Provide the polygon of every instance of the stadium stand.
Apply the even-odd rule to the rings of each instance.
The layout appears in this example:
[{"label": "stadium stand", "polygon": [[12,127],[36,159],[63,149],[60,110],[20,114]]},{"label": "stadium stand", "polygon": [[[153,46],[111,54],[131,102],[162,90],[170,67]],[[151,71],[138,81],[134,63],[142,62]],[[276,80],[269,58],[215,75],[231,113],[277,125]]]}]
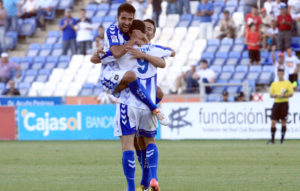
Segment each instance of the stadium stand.
[{"label": "stadium stand", "polygon": [[[216,83],[223,83],[233,82],[242,83],[246,81],[249,83],[251,92],[255,91],[255,86],[259,84],[268,85],[272,82],[274,76],[271,58],[271,53],[265,51],[261,53],[261,65],[249,67],[249,58],[244,41],[242,32],[238,33],[236,39],[226,39],[220,40],[216,39],[219,29],[219,22],[223,17],[223,12],[225,9],[229,11],[237,26],[237,31],[244,31],[243,0],[238,3],[237,1],[214,1],[215,11],[213,17],[214,33],[215,39],[208,40],[199,38],[200,31],[199,26],[199,19],[194,13],[198,3],[197,1],[191,1],[192,6],[192,14],[188,14],[180,15],[176,14],[166,15],[166,2],[163,2],[163,10],[160,20],[160,28],[158,28],[155,39],[153,43],[171,47],[177,51],[176,57],[167,59],[168,66],[162,70],[158,70],[158,83],[167,93],[171,87],[171,82],[175,81],[176,76],[188,69],[191,63],[198,63],[202,59],[207,59],[210,67],[217,73]],[[24,96],[87,96],[91,95],[96,96],[101,92],[101,86],[98,85],[101,65],[92,65],[89,60],[90,56],[74,55],[70,55],[66,56],[62,55],[61,33],[58,31],[48,31],[48,34],[44,41],[44,44],[38,44],[34,43],[29,46],[26,56],[21,58],[15,57],[10,58],[11,61],[19,63],[22,69],[22,79],[16,85]],[[116,13],[119,3],[108,4],[102,3],[98,5],[94,4],[87,4],[86,9],[87,18],[91,18],[94,29],[93,33],[95,38],[97,34],[97,28],[101,25],[106,28],[111,24],[116,22]],[[13,49],[16,45],[18,40],[17,36],[31,36],[35,34],[36,26],[34,19],[19,20],[20,27],[18,33],[10,32],[6,34],[8,48]],[[243,89],[239,86],[233,87],[214,87],[211,95],[207,97],[206,101],[219,101],[223,91],[227,90],[232,98],[237,93]],[[55,0],[57,6],[51,15],[46,19],[53,20],[56,16],[56,11],[65,9],[74,6],[74,0]],[[292,37],[292,47],[296,50],[300,50],[300,37]],[[0,84],[1,89],[4,84]]]}]

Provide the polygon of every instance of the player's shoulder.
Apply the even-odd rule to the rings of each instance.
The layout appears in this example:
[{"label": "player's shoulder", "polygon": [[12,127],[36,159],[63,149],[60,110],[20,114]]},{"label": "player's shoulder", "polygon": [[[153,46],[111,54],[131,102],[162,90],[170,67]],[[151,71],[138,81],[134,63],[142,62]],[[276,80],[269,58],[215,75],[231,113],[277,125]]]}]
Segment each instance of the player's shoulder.
[{"label": "player's shoulder", "polygon": [[117,35],[119,31],[118,26],[115,24],[111,24],[106,30],[107,33],[113,35]]},{"label": "player's shoulder", "polygon": [[155,44],[150,44],[149,46],[152,48],[164,50],[167,50],[172,51],[172,49],[168,47],[163,46]]}]

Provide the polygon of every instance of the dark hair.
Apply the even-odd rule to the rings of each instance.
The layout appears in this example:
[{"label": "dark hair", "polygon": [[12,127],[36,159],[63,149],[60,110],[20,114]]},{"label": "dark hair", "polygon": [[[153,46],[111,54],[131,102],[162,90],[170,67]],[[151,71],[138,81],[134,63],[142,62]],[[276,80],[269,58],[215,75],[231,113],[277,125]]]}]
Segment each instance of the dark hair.
[{"label": "dark hair", "polygon": [[206,59],[202,59],[200,62],[200,63],[204,63],[208,64],[208,61]]},{"label": "dark hair", "polygon": [[125,3],[121,4],[118,8],[118,10],[117,14],[119,17],[122,12],[132,13],[134,15],[136,11],[135,9],[131,4],[127,3]]},{"label": "dark hair", "polygon": [[278,72],[284,72],[284,69],[279,67],[278,70]]},{"label": "dark hair", "polygon": [[83,8],[82,8],[79,10],[85,12],[87,11]]},{"label": "dark hair", "polygon": [[154,34],[156,31],[156,25],[154,21],[155,20],[150,19],[147,19],[143,21],[146,22],[151,23],[154,27]]},{"label": "dark hair", "polygon": [[133,20],[132,24],[129,30],[129,34],[131,34],[133,30],[139,30],[143,33],[147,32],[146,31],[146,27],[144,22],[140,20]]}]

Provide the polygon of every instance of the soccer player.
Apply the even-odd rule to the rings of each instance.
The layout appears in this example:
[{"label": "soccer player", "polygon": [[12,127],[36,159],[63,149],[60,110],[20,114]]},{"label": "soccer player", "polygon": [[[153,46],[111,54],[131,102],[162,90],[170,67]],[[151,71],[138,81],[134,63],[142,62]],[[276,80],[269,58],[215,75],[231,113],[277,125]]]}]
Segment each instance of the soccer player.
[{"label": "soccer player", "polygon": [[282,127],[281,130],[281,139],[280,143],[282,144],[284,142],[285,134],[287,129],[286,124],[288,112],[289,105],[288,104],[288,99],[293,96],[293,86],[290,81],[284,79],[284,69],[280,68],[278,68],[278,72],[277,73],[279,81],[274,82],[271,84],[270,93],[271,98],[275,98],[271,116],[272,121],[271,132],[271,140],[268,141],[267,144],[274,144],[275,142],[276,125],[277,121],[281,120]]},{"label": "soccer player", "polygon": [[[124,173],[127,179],[128,187],[128,191],[135,191],[134,182],[135,163],[134,160],[134,139],[137,129],[141,132],[146,133],[152,136],[156,135],[157,122],[149,108],[143,104],[128,89],[126,89],[121,91],[119,96],[116,113],[114,135],[121,137],[123,156],[122,160],[123,164]],[[147,60],[135,59],[134,60],[130,54],[126,54],[117,60],[120,69],[128,69],[136,72],[140,82],[149,93],[150,96],[153,101],[156,99],[156,90],[157,84],[156,67],[164,67],[163,65],[151,64]],[[157,175],[158,159],[158,151],[155,143],[148,142],[146,149],[146,157],[151,176],[150,186],[154,191],[159,191]],[[133,47],[144,53],[162,58],[170,56],[173,52],[171,49],[149,44],[145,44],[140,47],[137,46]],[[135,19],[131,26],[129,33],[130,35],[134,32],[140,32],[145,33],[145,24],[141,21]],[[104,55],[101,60],[103,64],[110,63],[113,58],[108,52],[105,57]]]},{"label": "soccer player", "polygon": [[[117,15],[118,25],[113,24],[106,30],[105,37],[105,46],[104,50],[106,53],[109,49],[110,54],[114,56],[117,59],[121,57],[126,54],[131,47],[135,44],[140,44],[148,41],[145,36],[140,33],[135,34],[134,31],[131,35],[131,39],[127,34],[129,29],[131,25],[134,18],[135,10],[133,6],[127,3],[125,3],[119,6]],[[104,89],[109,90],[113,93],[116,93],[123,89],[128,87],[130,91],[152,111],[156,116],[162,125],[168,125],[169,121],[167,117],[161,112],[157,106],[151,99],[148,93],[138,80],[134,72],[126,70],[121,70],[113,64],[108,64],[104,67],[102,67],[102,82]],[[147,56],[143,58],[152,63],[165,64],[164,60],[160,58],[156,57]],[[91,62],[95,63],[99,63],[100,61],[97,51],[91,58]],[[143,36],[137,36],[138,34]]]},{"label": "soccer player", "polygon": [[[156,132],[155,134],[150,132],[144,131],[143,129],[139,129],[137,133],[137,135],[135,139],[135,145],[136,153],[137,157],[142,169],[142,177],[140,185],[136,190],[137,191],[143,191],[148,189],[150,182],[150,177],[151,175],[149,169],[149,165],[147,164],[146,149],[149,144],[156,144],[155,142],[155,138]],[[146,35],[148,40],[150,41],[154,38],[156,30],[155,22],[154,21],[150,19],[149,19],[144,20],[144,21],[146,28]],[[130,54],[135,58],[140,58],[142,53],[139,50],[135,49],[134,51],[130,51],[129,54]],[[157,104],[162,100],[158,98],[163,98],[163,94],[156,99]],[[158,93],[162,93],[163,92],[159,92],[160,87],[157,87]]]}]

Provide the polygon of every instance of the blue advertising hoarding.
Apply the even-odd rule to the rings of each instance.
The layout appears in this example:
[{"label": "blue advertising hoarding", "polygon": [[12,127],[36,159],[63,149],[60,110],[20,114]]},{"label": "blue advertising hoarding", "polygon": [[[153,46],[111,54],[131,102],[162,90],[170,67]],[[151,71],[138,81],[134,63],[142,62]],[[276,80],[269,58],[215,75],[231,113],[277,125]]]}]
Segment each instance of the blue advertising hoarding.
[{"label": "blue advertising hoarding", "polygon": [[[18,107],[18,139],[21,140],[107,140],[118,139],[118,137],[114,137],[114,128],[115,105],[58,105],[56,106],[22,106]],[[160,136],[160,131],[158,131],[158,139]]]},{"label": "blue advertising hoarding", "polygon": [[57,105],[62,104],[62,98],[60,97],[0,97],[0,106],[23,106],[42,105]]}]

